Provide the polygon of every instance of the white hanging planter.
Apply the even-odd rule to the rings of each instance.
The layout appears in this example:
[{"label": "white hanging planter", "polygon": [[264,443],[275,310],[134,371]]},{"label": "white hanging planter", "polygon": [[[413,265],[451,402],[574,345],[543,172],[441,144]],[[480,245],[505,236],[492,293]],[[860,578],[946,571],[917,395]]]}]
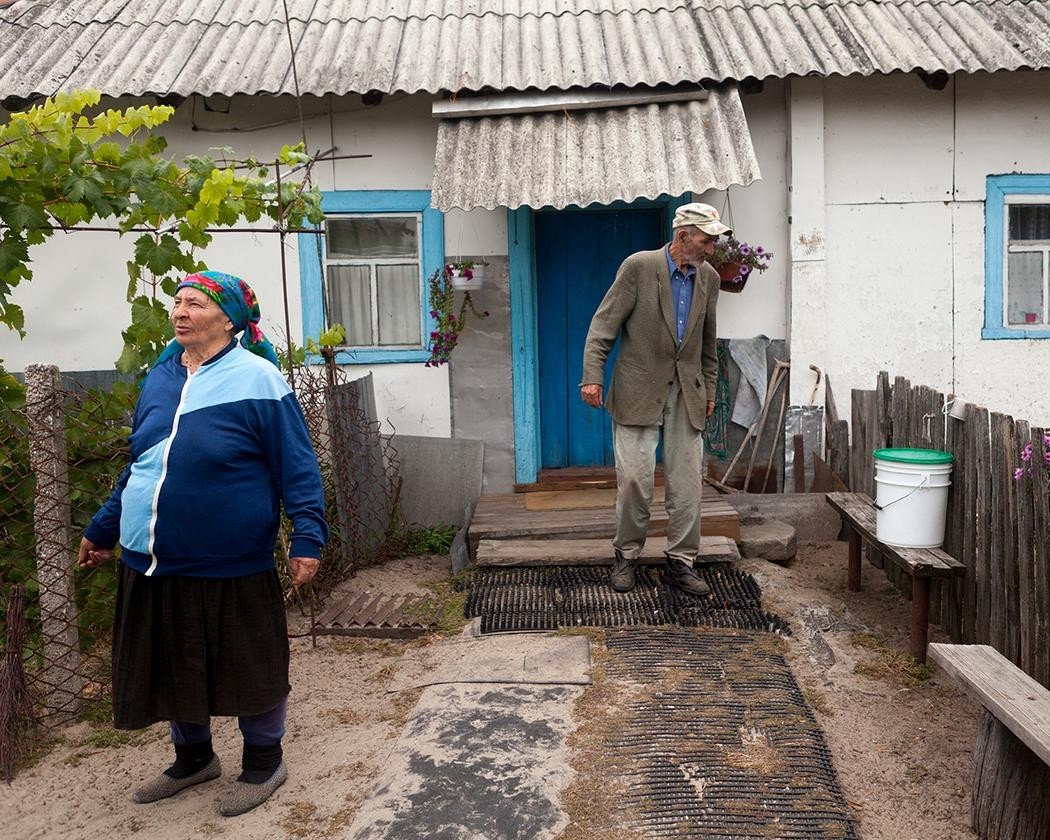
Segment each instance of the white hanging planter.
[{"label": "white hanging planter", "polygon": [[471,276],[468,278],[464,272],[458,269],[453,269],[450,275],[451,284],[453,289],[464,291],[471,291],[481,289],[484,284],[484,267],[476,264],[471,270]]}]

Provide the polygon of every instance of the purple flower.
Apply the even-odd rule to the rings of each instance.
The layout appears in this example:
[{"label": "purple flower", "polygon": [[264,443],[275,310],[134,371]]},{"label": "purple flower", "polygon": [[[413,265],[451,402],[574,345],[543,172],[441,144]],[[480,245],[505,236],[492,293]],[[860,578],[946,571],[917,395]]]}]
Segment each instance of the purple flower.
[{"label": "purple flower", "polygon": [[1023,468],[1017,468],[1014,472],[1014,480],[1022,480],[1024,476],[1024,472]]},{"label": "purple flower", "polygon": [[752,269],[748,265],[744,264],[740,266],[739,272],[742,280]]},{"label": "purple flower", "polygon": [[438,318],[440,313],[436,310],[431,310],[429,314],[431,318]]},{"label": "purple flower", "polygon": [[760,256],[764,254],[765,252],[763,247],[761,246],[756,246],[755,251],[756,254]]},{"label": "purple flower", "polygon": [[751,248],[747,243],[743,243],[740,248],[740,255],[747,256],[751,254]]}]

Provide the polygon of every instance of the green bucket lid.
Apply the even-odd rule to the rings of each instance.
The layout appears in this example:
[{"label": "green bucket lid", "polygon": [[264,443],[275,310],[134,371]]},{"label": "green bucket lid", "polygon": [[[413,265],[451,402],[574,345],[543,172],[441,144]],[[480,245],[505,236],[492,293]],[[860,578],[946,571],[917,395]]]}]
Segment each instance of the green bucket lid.
[{"label": "green bucket lid", "polygon": [[884,461],[920,465],[936,465],[951,464],[954,459],[952,454],[937,450],[910,448],[883,448],[874,450],[873,455],[875,459]]}]

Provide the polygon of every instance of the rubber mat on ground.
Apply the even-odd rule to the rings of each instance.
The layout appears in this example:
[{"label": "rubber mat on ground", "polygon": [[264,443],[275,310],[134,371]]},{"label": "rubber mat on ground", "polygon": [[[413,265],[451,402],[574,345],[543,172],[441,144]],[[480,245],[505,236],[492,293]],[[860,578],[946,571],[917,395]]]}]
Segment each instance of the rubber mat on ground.
[{"label": "rubber mat on ground", "polygon": [[754,838],[858,838],[858,832],[840,787],[823,734],[786,663],[769,636],[704,629],[630,628],[607,631],[608,675],[627,687],[623,719],[611,729],[606,748],[618,766],[628,768],[624,820],[634,831],[647,837]]},{"label": "rubber mat on ground", "polygon": [[477,570],[470,578],[465,609],[466,618],[481,617],[481,633],[520,631],[551,631],[559,628],[584,626],[607,627],[646,625],[706,626],[772,632],[787,635],[791,632],[784,620],[761,609],[761,590],[751,575],[735,570],[725,564],[700,567],[698,574],[711,587],[711,594],[699,598],[662,584],[656,569],[639,569],[635,589],[625,593],[614,592],[609,583],[609,567],[543,567]]}]

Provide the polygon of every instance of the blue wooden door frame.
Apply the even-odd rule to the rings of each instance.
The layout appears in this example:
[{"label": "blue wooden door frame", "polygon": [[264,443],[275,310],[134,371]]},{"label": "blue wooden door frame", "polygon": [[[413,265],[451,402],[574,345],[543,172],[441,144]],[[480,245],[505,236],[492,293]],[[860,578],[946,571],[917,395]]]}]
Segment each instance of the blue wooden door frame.
[{"label": "blue wooden door frame", "polygon": [[[538,373],[537,289],[535,263],[535,229],[533,208],[523,207],[507,211],[511,322],[512,381],[513,392],[516,482],[522,484],[535,483],[541,463],[540,412]],[[688,197],[672,198],[668,197],[655,200],[640,199],[632,203],[619,202],[607,206],[616,209],[660,209],[664,211],[665,237],[670,238],[671,223],[676,208],[692,200]],[[561,212],[578,212],[580,208],[569,208]]]}]

